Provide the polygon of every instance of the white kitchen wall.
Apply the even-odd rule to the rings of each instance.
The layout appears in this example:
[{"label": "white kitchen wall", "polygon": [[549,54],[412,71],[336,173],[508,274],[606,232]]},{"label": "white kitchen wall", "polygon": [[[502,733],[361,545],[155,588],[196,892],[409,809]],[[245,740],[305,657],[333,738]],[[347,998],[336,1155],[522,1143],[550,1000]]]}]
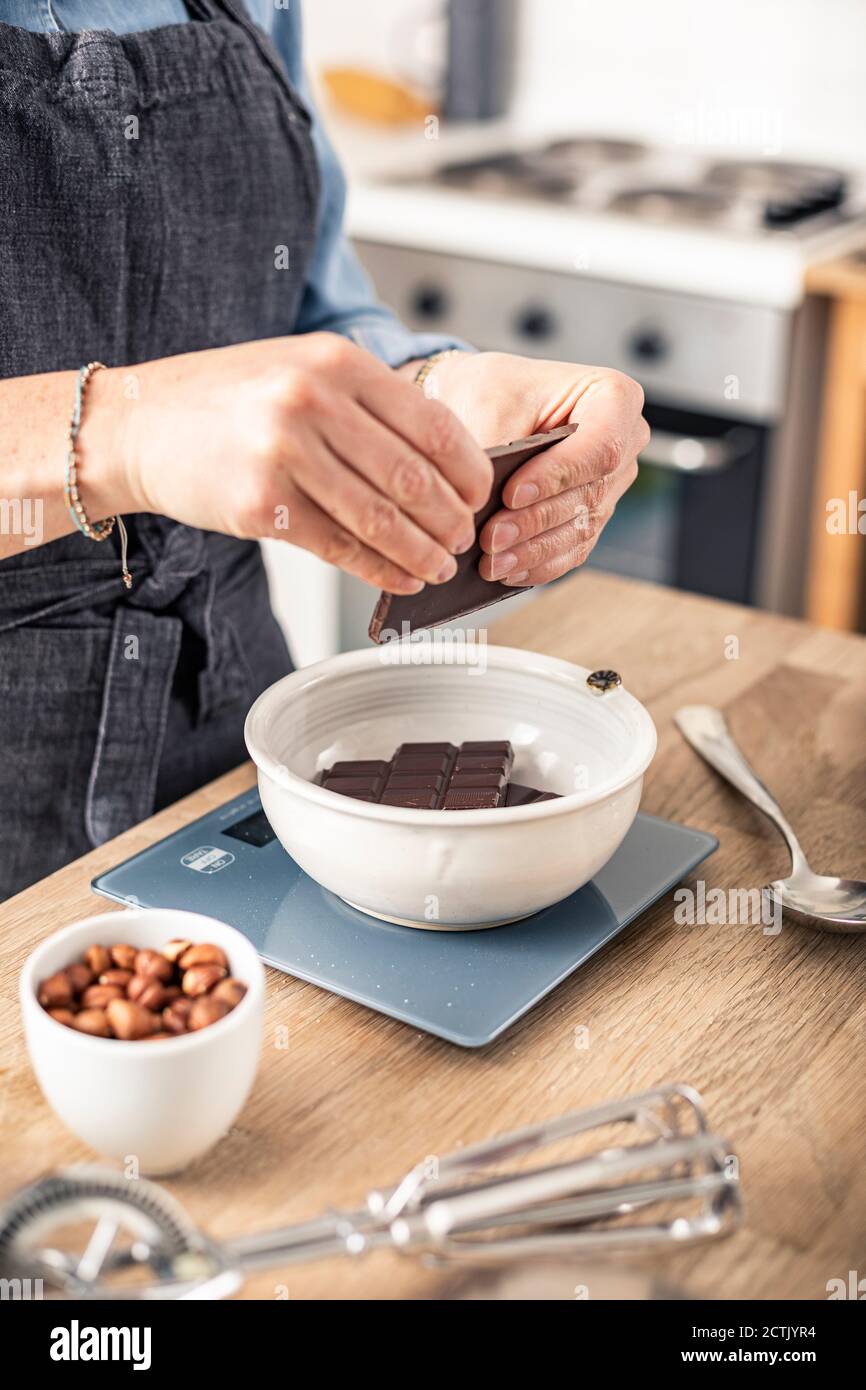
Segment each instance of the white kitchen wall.
[{"label": "white kitchen wall", "polygon": [[609,0],[601,5],[578,0],[523,0],[515,108],[529,123],[569,123],[630,132],[661,141],[744,149],[790,158],[809,157],[866,165],[866,4],[861,0],[730,0],[714,5],[705,0]]},{"label": "white kitchen wall", "polygon": [[[727,0],[722,4],[691,0],[522,0],[513,103],[515,118],[527,129],[591,129],[713,149],[735,149],[790,158],[809,157],[866,168],[866,0]],[[305,0],[308,58],[314,61],[377,63],[388,73],[416,66],[430,47],[430,16],[436,12],[436,0]]]}]

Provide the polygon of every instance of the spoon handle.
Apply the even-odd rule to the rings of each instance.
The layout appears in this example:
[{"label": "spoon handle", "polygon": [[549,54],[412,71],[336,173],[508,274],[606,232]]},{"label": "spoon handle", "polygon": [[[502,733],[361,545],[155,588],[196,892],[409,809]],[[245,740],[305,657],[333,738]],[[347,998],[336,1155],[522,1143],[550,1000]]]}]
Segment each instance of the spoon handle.
[{"label": "spoon handle", "polygon": [[800,845],[782,810],[769,791],[757,776],[731,737],[723,714],[712,706],[695,706],[682,707],[673,717],[681,732],[698,753],[777,826],[786,840],[792,856],[794,870],[808,867]]}]

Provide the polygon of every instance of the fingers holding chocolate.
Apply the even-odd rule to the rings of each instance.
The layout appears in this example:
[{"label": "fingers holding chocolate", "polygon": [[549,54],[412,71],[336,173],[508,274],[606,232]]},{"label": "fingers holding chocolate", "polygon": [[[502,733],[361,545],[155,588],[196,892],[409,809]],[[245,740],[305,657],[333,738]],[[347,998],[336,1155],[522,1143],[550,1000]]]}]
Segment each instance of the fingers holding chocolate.
[{"label": "fingers holding chocolate", "polygon": [[473,511],[441,471],[399,435],[390,430],[354,402],[349,402],[342,412],[334,411],[327,416],[324,426],[325,439],[336,455],[370,483],[382,497],[390,499],[392,506],[451,554],[467,550],[474,540]]},{"label": "fingers holding chocolate", "polygon": [[601,529],[602,520],[637,477],[637,461],[632,459],[613,474],[518,509],[500,509],[485,525],[480,535],[481,548],[491,556],[548,532],[572,520],[582,520],[588,538]]},{"label": "fingers holding chocolate", "polygon": [[415,386],[400,380],[392,372],[367,371],[356,397],[362,406],[433,465],[473,513],[483,506],[490,492],[493,474],[489,459],[469,431],[446,405],[419,392]]},{"label": "fingers holding chocolate", "polygon": [[323,560],[388,593],[407,595],[417,594],[424,586],[422,581],[369,546],[364,544],[302,493],[290,490],[288,504],[294,519],[292,536],[295,544],[316,554]]},{"label": "fingers holding chocolate", "polygon": [[[585,562],[614,511],[618,501],[635,480],[638,470],[637,459],[632,459],[609,478],[520,510],[498,512],[485,529],[481,544],[495,549],[483,556],[478,567],[483,578],[508,584],[537,585],[558,577]],[[504,547],[503,540],[514,536]]]},{"label": "fingers holding chocolate", "polygon": [[[344,464],[323,441],[310,435],[297,450],[304,460],[298,461],[293,474],[293,485],[317,508],[362,545],[422,582],[439,583],[452,576],[456,569],[454,557],[409,517],[393,502],[358,473]],[[293,539],[303,545],[303,532],[295,515]]]},{"label": "fingers holding chocolate", "polygon": [[[478,569],[483,556],[478,540],[458,558],[456,573],[451,580],[435,587],[426,586],[417,597],[396,596],[384,591],[374,612],[369,631],[372,640],[378,642],[391,640],[404,633],[441,624],[466,615],[512,595],[507,586],[491,584]],[[490,517],[502,510],[502,488],[507,478],[530,458],[572,434],[577,427],[569,425],[547,433],[538,434],[489,451],[495,480],[488,501],[475,517],[476,528],[481,531]]]},{"label": "fingers holding chocolate", "polygon": [[510,478],[502,493],[505,507],[519,509],[616,475],[644,449],[649,441],[650,430],[642,415],[643,393],[638,384],[616,373],[608,373],[582,397],[571,418],[581,426],[578,431],[543,455],[529,461]]},{"label": "fingers holding chocolate", "polygon": [[[577,517],[502,554],[483,558],[480,568],[482,575],[505,583],[536,584],[554,578],[583,563],[592,551],[601,528],[601,522],[595,534],[588,535],[584,517]],[[536,577],[543,574],[543,579]]]}]

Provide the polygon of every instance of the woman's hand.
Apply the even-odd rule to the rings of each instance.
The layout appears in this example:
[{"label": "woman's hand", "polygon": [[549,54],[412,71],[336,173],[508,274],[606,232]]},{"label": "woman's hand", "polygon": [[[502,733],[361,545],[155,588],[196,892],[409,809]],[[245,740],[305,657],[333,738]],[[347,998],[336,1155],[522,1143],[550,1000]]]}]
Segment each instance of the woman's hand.
[{"label": "woman's hand", "polygon": [[428,379],[440,400],[451,408],[485,448],[573,422],[580,426],[574,435],[523,465],[508,481],[503,492],[504,507],[482,528],[482,576],[517,585],[542,584],[585,562],[618,501],[637,476],[637,456],[649,441],[649,429],[642,415],[643,391],[635,381],[617,371],[494,353],[450,355],[436,363]]},{"label": "woman's hand", "polygon": [[[426,583],[444,583],[456,570],[454,555],[467,550],[474,541],[473,514],[488,497],[493,471],[484,452],[454,414],[364,351],[337,335],[322,333],[249,343],[95,373],[89,388],[80,440],[79,484],[91,517],[102,500],[111,511],[151,511],[197,527],[255,539],[271,537],[290,541],[376,586],[398,593],[415,593]],[[100,472],[100,460],[114,460],[112,478]]]}]

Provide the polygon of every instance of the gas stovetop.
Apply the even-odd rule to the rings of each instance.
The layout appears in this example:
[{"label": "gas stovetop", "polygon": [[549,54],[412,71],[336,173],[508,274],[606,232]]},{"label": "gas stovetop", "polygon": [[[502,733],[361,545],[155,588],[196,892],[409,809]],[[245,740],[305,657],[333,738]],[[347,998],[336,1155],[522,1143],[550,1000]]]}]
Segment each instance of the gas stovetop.
[{"label": "gas stovetop", "polygon": [[[700,159],[677,149],[662,150],[634,141],[576,136],[518,150],[503,150],[440,165],[426,176],[436,185],[472,193],[482,198],[543,203],[673,225],[699,225],[710,230],[751,235],[786,232],[804,237],[862,214],[862,201],[854,198],[849,177],[842,171],[825,166],[766,159]],[[398,175],[394,182],[405,185],[417,182],[418,175]]]}]

